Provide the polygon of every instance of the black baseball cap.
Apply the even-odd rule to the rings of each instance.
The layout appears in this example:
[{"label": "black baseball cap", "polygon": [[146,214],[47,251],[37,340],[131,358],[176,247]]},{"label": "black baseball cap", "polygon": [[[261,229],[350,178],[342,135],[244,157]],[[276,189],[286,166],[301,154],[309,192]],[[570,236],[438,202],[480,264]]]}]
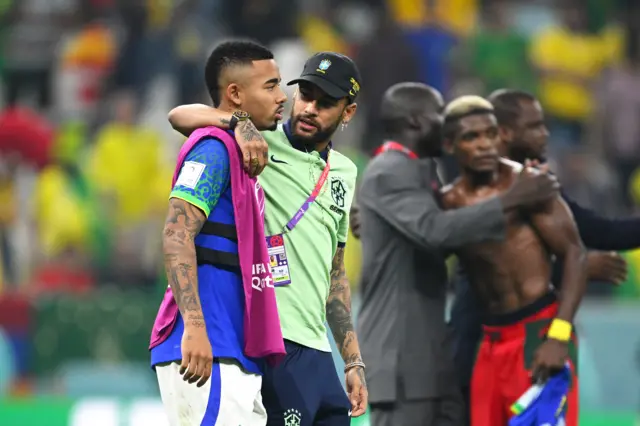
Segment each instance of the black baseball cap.
[{"label": "black baseball cap", "polygon": [[300,77],[289,82],[288,85],[298,84],[299,82],[304,81],[317,85],[322,90],[330,96],[337,99],[347,97],[353,102],[357,96],[360,89],[361,79],[359,71],[355,63],[348,56],[333,52],[320,52],[309,58],[305,64],[303,71]]}]

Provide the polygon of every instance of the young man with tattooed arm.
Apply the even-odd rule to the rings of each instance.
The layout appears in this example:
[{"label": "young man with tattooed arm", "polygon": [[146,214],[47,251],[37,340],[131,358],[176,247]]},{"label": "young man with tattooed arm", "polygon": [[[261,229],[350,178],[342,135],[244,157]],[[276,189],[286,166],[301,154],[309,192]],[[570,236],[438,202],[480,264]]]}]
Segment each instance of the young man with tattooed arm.
[{"label": "young man with tattooed arm", "polygon": [[[216,137],[206,136],[197,142],[184,157],[179,175],[171,191],[163,238],[164,262],[170,288],[160,308],[153,330],[151,344],[151,363],[156,371],[164,407],[171,426],[186,424],[265,426],[267,419],[261,396],[263,361],[245,355],[245,293],[239,266],[238,239],[234,209],[238,197],[256,197],[253,191],[232,193],[230,156],[224,143]],[[207,61],[205,79],[214,104],[226,111],[245,110],[252,115],[256,126],[263,129],[276,128],[286,97],[279,86],[280,74],[271,52],[262,46],[249,42],[226,42],[217,46]],[[235,132],[249,139],[259,134],[253,126],[241,125],[239,116],[236,121]]]},{"label": "young man with tattooed arm", "polygon": [[[300,78],[288,83],[299,85],[293,100],[291,119],[273,131],[261,132],[269,146],[269,163],[258,179],[266,196],[265,223],[272,260],[272,274],[276,287],[276,295],[287,356],[282,364],[266,371],[263,380],[262,396],[269,417],[268,426],[296,425],[349,426],[350,418],[362,415],[366,411],[368,397],[361,354],[351,318],[351,294],[344,267],[344,250],[348,233],[350,207],[353,197],[357,172],[355,164],[332,147],[331,138],[339,127],[347,125],[356,112],[355,100],[360,89],[360,74],[351,58],[331,52],[321,52],[308,59]],[[199,127],[210,125],[223,126],[230,118],[229,113],[201,105],[176,107],[168,116],[173,127],[186,134]],[[325,323],[329,325],[345,364],[347,398],[335,370]]]}]

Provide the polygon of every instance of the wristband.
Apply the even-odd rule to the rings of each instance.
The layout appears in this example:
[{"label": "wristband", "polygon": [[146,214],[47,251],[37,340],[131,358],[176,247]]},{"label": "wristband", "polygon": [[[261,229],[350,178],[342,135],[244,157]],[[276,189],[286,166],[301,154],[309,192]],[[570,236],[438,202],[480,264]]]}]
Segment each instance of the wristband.
[{"label": "wristband", "polygon": [[346,364],[344,368],[344,372],[346,373],[351,369],[357,367],[366,368],[365,364],[363,362],[355,361],[357,362],[352,362],[348,364]]},{"label": "wristband", "polygon": [[235,130],[236,127],[239,121],[238,118],[233,115],[229,121],[228,127],[229,125],[229,130]]},{"label": "wristband", "polygon": [[572,324],[569,322],[561,319],[555,318],[551,323],[547,333],[547,337],[551,339],[557,340],[563,342],[569,342],[571,338],[572,328]]},{"label": "wristband", "polygon": [[244,111],[238,110],[233,113],[231,118],[229,122],[229,129],[233,131],[235,129],[239,122],[246,121],[247,121],[251,118],[250,114]]}]

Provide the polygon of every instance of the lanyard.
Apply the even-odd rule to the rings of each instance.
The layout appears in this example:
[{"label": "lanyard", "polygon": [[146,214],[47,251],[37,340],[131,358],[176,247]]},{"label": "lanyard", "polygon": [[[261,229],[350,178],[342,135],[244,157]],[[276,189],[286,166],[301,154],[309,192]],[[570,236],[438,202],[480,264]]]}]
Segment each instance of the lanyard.
[{"label": "lanyard", "polygon": [[311,194],[298,210],[295,214],[287,224],[286,227],[289,231],[293,230],[293,229],[302,218],[309,208],[314,201],[315,201],[326,181],[329,173],[330,168],[329,161],[329,157],[327,157],[326,165],[323,170],[316,185]]},{"label": "lanyard", "polygon": [[393,150],[394,151],[400,151],[406,154],[413,159],[418,159],[418,156],[412,151],[399,143],[391,141],[388,141],[379,147],[375,150],[374,155],[375,156],[379,155],[387,151]]}]

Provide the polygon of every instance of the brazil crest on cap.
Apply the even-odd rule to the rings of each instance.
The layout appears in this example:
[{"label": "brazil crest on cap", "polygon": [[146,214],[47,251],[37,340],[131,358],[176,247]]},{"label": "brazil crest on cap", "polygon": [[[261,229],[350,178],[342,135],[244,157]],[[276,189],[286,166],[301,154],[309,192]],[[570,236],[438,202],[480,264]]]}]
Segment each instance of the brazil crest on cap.
[{"label": "brazil crest on cap", "polygon": [[331,61],[327,59],[323,59],[320,63],[318,67],[319,70],[322,71],[326,71],[331,65]]}]

